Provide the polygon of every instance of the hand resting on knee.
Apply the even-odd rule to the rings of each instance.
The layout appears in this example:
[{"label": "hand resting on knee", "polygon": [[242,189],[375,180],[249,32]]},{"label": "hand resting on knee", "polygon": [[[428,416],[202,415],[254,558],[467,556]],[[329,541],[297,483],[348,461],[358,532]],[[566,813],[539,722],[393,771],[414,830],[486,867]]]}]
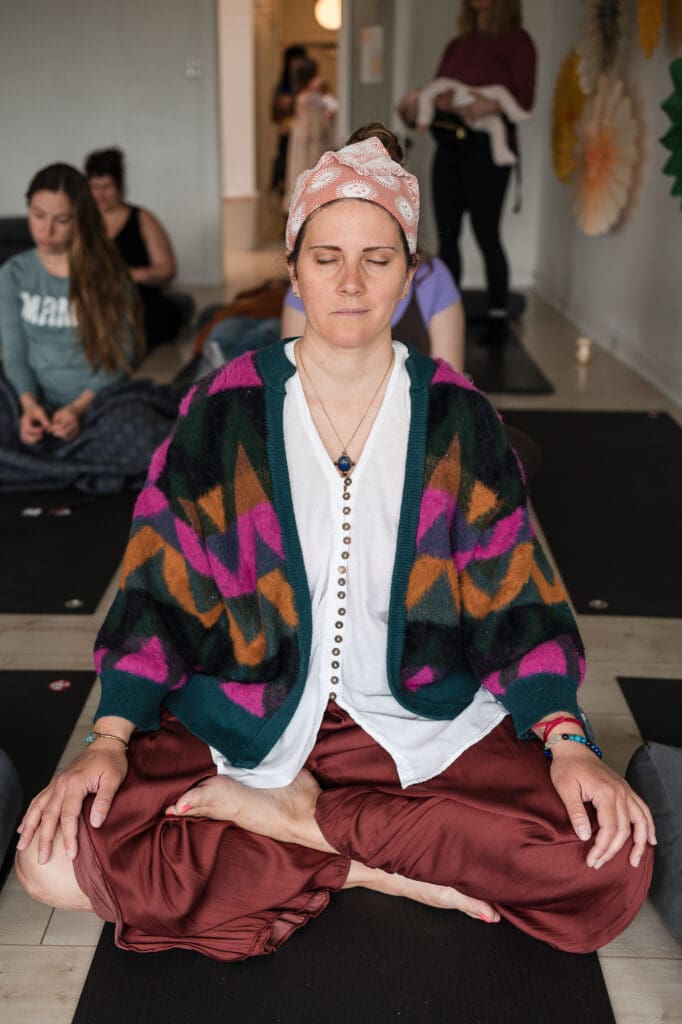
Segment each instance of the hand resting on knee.
[{"label": "hand resting on knee", "polygon": [[17,847],[19,852],[28,848],[36,835],[38,840],[38,864],[46,864],[51,856],[55,835],[60,825],[66,851],[70,860],[75,860],[78,850],[77,840],[78,822],[87,794],[96,794],[90,813],[90,821],[93,827],[100,827],[105,820],[113,799],[127,773],[126,745],[134,727],[132,723],[120,718],[98,719],[97,726],[98,732],[120,737],[121,741],[100,736],[48,784],[32,801],[18,829],[20,837]]}]

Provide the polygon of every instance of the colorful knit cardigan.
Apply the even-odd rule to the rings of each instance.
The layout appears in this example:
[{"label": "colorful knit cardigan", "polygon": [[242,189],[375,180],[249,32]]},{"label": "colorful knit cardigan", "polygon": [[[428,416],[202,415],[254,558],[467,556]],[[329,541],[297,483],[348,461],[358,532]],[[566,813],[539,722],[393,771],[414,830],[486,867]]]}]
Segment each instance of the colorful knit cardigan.
[{"label": "colorful knit cardigan", "polygon": [[[253,768],[264,758],[292,718],[307,677],[312,632],[310,597],[292,505],[283,434],[285,381],[295,370],[280,343],[257,353],[248,353],[203,379],[185,397],[173,434],[153,456],[146,485],[137,501],[118,594],[97,638],[95,662],[103,687],[97,716],[120,715],[144,730],[157,728],[161,704],[166,704],[191,731],[221,751],[233,764]],[[411,380],[411,422],[389,614],[387,660],[389,684],[396,700],[416,713],[432,718],[453,719],[467,706],[482,682],[511,713],[520,738],[545,714],[562,708],[577,715],[576,691],[584,671],[583,648],[564,593],[535,538],[526,505],[523,479],[498,417],[484,396],[446,365],[412,351],[406,363]]]}]

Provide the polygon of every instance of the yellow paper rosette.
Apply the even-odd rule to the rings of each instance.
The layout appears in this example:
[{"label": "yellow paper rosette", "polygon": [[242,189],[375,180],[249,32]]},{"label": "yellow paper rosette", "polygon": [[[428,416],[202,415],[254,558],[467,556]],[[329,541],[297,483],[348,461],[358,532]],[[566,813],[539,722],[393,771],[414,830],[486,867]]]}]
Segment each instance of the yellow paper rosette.
[{"label": "yellow paper rosette", "polygon": [[581,87],[578,73],[579,57],[573,48],[563,61],[558,73],[554,91],[552,121],[552,152],[554,171],[561,182],[568,183],[575,169],[576,123],[582,114],[586,99]]},{"label": "yellow paper rosette", "polygon": [[638,39],[640,47],[646,57],[650,58],[660,40],[661,30],[664,19],[664,0],[639,0],[637,13],[638,29]]}]

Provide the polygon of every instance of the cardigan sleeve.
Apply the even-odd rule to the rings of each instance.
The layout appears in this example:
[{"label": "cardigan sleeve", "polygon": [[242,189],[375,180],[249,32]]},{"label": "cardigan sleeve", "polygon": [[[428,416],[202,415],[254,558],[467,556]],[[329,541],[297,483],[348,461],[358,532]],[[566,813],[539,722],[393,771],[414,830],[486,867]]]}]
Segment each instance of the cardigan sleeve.
[{"label": "cardigan sleeve", "polygon": [[118,592],[98,635],[94,655],[95,666],[100,675],[102,695],[96,718],[113,714],[129,719],[140,729],[158,728],[160,707],[167,694],[184,686],[198,661],[201,645],[223,610],[211,570],[201,520],[206,513],[199,506],[192,478],[192,464],[197,462],[202,439],[194,421],[200,413],[201,399],[190,408],[182,408],[172,436],[162,443],[152,458],[146,483],[136,503]]},{"label": "cardigan sleeve", "polygon": [[459,502],[462,513],[453,520],[456,565],[460,596],[460,623],[467,659],[482,684],[511,712],[518,736],[532,738],[531,727],[546,714],[562,709],[579,716],[576,691],[584,676],[584,648],[561,581],[557,578],[538,540],[529,514],[522,471],[498,416],[482,396],[476,395],[473,428],[463,440],[463,468]]}]

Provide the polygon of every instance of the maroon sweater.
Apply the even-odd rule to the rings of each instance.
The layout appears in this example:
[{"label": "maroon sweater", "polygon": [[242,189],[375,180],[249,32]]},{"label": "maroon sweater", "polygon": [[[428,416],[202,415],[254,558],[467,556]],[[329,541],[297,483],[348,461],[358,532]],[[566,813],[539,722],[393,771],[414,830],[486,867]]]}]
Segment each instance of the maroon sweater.
[{"label": "maroon sweater", "polygon": [[533,106],[535,88],[536,50],[531,38],[523,28],[516,28],[496,35],[475,30],[454,39],[448,44],[434,77],[447,77],[456,79],[472,87],[495,85],[504,85],[526,111]]}]

